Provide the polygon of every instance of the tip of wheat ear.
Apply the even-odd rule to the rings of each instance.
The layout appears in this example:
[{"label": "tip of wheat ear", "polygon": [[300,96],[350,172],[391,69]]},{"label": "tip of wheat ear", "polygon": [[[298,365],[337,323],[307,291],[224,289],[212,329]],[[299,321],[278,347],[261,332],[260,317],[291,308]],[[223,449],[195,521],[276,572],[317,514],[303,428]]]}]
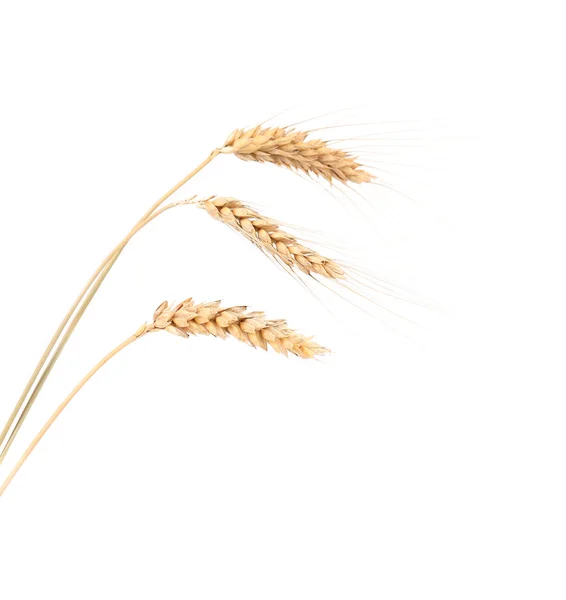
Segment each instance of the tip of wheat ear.
[{"label": "tip of wheat ear", "polygon": [[266,350],[270,347],[277,352],[286,355],[290,353],[305,359],[327,354],[329,350],[319,345],[311,339],[289,328],[285,320],[268,320],[262,312],[249,312],[245,306],[237,306],[222,308],[219,301],[197,304],[192,299],[188,299],[172,307],[165,301],[155,310],[153,321],[153,329],[161,329],[183,337],[194,335],[210,335],[224,339],[231,336],[254,347]]},{"label": "tip of wheat ear", "polygon": [[201,201],[197,204],[206,210],[209,215],[234,229],[251,241],[263,251],[274,258],[284,266],[298,270],[308,275],[316,274],[329,279],[346,279],[345,271],[334,260],[322,256],[315,251],[301,244],[294,235],[281,229],[277,222],[262,215],[234,198],[224,197],[219,197]]},{"label": "tip of wheat ear", "polygon": [[344,183],[366,183],[372,181],[373,177],[370,173],[364,170],[362,165],[356,157],[345,151],[329,146],[327,142],[320,139],[307,140],[308,133],[285,128],[264,128],[259,126],[248,130],[240,129],[235,130],[228,138],[220,152],[225,153],[232,153],[242,160],[261,162],[267,162],[280,166],[300,171],[310,175],[316,175],[322,177],[330,183],[337,181]]}]

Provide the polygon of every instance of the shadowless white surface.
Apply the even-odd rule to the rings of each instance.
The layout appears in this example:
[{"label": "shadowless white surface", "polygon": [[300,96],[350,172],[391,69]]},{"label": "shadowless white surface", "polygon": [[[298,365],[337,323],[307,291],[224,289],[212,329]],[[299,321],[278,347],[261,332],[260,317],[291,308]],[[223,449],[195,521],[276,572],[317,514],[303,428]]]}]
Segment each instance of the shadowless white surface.
[{"label": "shadowless white surface", "polygon": [[237,128],[255,124],[280,112],[279,125],[353,106],[357,109],[327,116],[326,125],[372,121],[364,133],[378,132],[384,179],[415,201],[378,186],[365,191],[366,204],[354,194],[342,201],[287,171],[221,156],[176,196],[179,200],[194,193],[231,195],[261,206],[266,213],[341,241],[365,266],[438,302],[440,313],[393,301],[386,306],[417,321],[418,327],[376,308],[377,320],[321,289],[304,290],[243,241],[193,207],[175,209],[148,226],[127,248],[79,326],[0,471],[2,479],[59,401],[97,360],[144,322],[163,299],[223,300],[265,311],[332,347],[334,355],[314,363],[257,352],[233,341],[151,335],[108,364],[73,401],[0,500],[0,597],[12,600],[39,598],[360,599],[565,598],[564,292],[564,122],[558,59],[565,52],[559,17],[541,1],[533,14],[507,2],[476,3],[468,8],[452,3],[274,3],[102,2],[5,2],[0,10],[0,151],[1,371],[0,418],[4,422],[60,319],[94,268],[152,203]]}]

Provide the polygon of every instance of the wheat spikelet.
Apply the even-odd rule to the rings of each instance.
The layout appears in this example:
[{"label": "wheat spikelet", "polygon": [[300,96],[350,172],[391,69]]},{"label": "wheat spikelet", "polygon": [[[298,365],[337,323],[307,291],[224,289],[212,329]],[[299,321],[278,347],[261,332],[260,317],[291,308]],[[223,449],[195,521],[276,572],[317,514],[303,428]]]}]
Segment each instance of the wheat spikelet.
[{"label": "wheat spikelet", "polygon": [[292,129],[280,128],[265,128],[258,126],[248,130],[240,129],[236,130],[229,136],[220,152],[225,153],[232,153],[242,160],[261,162],[266,162],[303,172],[309,175],[317,175],[331,183],[335,180],[345,183],[366,183],[372,180],[373,176],[362,168],[362,164],[348,152],[329,146],[327,142],[320,139],[307,140],[308,133]]},{"label": "wheat spikelet", "polygon": [[247,312],[247,306],[240,306],[221,308],[219,301],[195,305],[191,298],[177,305],[170,308],[166,301],[156,309],[151,328],[155,330],[165,330],[173,334],[185,337],[192,335],[211,335],[224,339],[229,335],[256,348],[267,350],[269,346],[279,353],[287,355],[289,352],[301,358],[311,358],[328,353],[327,349],[319,345],[310,338],[288,328],[285,320],[267,320],[263,312]]},{"label": "wheat spikelet", "polygon": [[299,242],[295,236],[281,229],[277,222],[262,215],[233,198],[220,197],[201,201],[197,204],[203,208],[214,218],[224,223],[237,231],[250,240],[263,251],[290,269],[296,269],[308,275],[315,273],[323,277],[331,279],[345,279],[346,275],[341,267],[333,260],[322,256],[315,251],[306,247]]}]

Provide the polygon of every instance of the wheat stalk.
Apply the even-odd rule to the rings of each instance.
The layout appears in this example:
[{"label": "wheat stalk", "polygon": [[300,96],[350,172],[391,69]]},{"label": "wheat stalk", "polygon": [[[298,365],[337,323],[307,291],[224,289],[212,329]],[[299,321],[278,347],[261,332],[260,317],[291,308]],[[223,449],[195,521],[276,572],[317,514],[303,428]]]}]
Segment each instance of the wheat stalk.
[{"label": "wheat stalk", "polygon": [[360,184],[372,181],[373,177],[353,155],[343,150],[331,146],[326,142],[320,139],[307,140],[308,132],[299,131],[292,128],[268,127],[258,126],[247,130],[237,129],[229,136],[220,152],[234,155],[243,160],[261,162],[266,162],[323,178],[331,184],[336,180],[340,182]]},{"label": "wheat stalk", "polygon": [[[164,196],[144,216],[113,251],[107,256],[98,269],[93,275],[67,314],[45,351],[13,411],[0,436],[0,447],[6,436],[7,439],[0,454],[0,464],[9,450],[31,409],[45,382],[73,332],[108,273],[129,241],[145,226],[161,214],[170,209],[180,205],[192,203],[194,198],[179,202],[175,202],[158,208],[180,185],[179,184]],[[207,160],[191,173],[191,177],[207,163]],[[12,430],[10,428],[19,413],[19,417]],[[70,320],[70,324],[64,334],[62,333]],[[49,356],[58,341],[59,341],[53,353]],[[23,405],[23,411],[19,412]]]},{"label": "wheat stalk", "polygon": [[144,324],[131,336],[126,339],[98,362],[81,380],[57,408],[35,437],[0,487],[0,497],[7,488],[40,441],[71,401],[82,388],[108,361],[134,342],[151,332],[166,331],[186,338],[192,335],[211,335],[222,339],[231,336],[256,348],[267,350],[268,346],[277,352],[286,355],[290,353],[304,359],[308,359],[328,353],[328,350],[307,337],[289,328],[285,320],[267,320],[263,312],[248,312],[245,306],[222,308],[219,301],[195,305],[191,298],[171,307],[168,302],[164,302],[155,310],[152,324]]},{"label": "wheat stalk", "polygon": [[23,423],[65,346],[95,295],[132,236],[139,231],[164,203],[170,197],[212,161],[221,152],[217,148],[201,163],[155,202],[144,214],[128,234],[112,251],[99,266],[87,283],[66,314],[42,355],[14,408],[0,435],[0,465],[4,459]]},{"label": "wheat stalk", "polygon": [[346,279],[346,275],[342,267],[333,260],[322,256],[315,251],[301,244],[294,235],[281,229],[277,221],[264,216],[234,198],[226,197],[219,197],[201,201],[196,204],[206,210],[209,215],[232,228],[250,240],[264,252],[288,268],[298,270],[307,275],[316,274],[329,279]]}]

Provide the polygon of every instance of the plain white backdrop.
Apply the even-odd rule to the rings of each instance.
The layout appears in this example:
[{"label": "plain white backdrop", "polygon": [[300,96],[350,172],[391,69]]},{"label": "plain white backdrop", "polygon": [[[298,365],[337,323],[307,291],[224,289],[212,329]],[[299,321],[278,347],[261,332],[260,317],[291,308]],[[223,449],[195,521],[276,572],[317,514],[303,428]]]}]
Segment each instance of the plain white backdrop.
[{"label": "plain white backdrop", "polygon": [[255,124],[282,111],[279,124],[353,107],[327,116],[326,124],[370,122],[364,133],[378,132],[384,179],[413,199],[376,187],[365,191],[367,204],[354,194],[343,202],[287,171],[221,156],[176,196],[223,194],[257,204],[268,214],[339,239],[359,263],[434,300],[443,310],[430,311],[402,303],[388,305],[419,324],[407,327],[400,318],[376,308],[374,318],[320,289],[304,290],[243,241],[192,207],[176,209],[151,224],[131,242],[89,309],[53,373],[0,472],[2,479],[39,428],[80,377],[102,356],[146,320],[162,300],[221,298],[281,317],[333,348],[333,355],[317,363],[256,352],[234,341],[151,335],[110,362],[73,401],[0,500],[0,597],[12,600],[39,598],[364,599],[564,598],[566,591],[564,319],[564,95],[560,85],[564,42],[555,3],[354,2],[345,3],[3,2],[0,6],[0,259],[1,269],[0,420],[5,421],[56,326],[92,271],[152,202],[194,167],[235,128]]}]

